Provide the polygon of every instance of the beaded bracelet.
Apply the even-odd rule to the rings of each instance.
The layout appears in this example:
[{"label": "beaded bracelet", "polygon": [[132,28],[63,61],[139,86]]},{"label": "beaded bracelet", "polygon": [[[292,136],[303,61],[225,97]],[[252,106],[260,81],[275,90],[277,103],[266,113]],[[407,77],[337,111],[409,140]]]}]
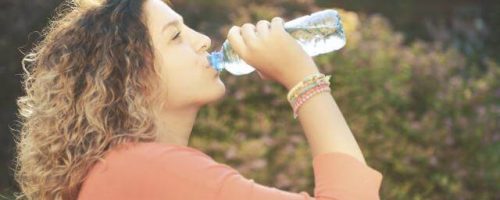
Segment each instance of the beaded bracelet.
[{"label": "beaded bracelet", "polygon": [[331,76],[327,76],[318,79],[314,81],[310,81],[304,84],[303,86],[296,90],[291,94],[289,99],[287,100],[291,103],[298,97],[303,93],[313,87],[320,84],[330,84],[330,82],[329,80]]},{"label": "beaded bracelet", "polygon": [[330,87],[326,84],[321,84],[323,85],[316,86],[316,87],[312,89],[307,91],[304,95],[301,95],[297,101],[293,106],[293,116],[295,120],[298,116],[298,109],[308,100],[315,95],[320,93],[323,92],[327,92],[331,91]]},{"label": "beaded bracelet", "polygon": [[307,76],[300,82],[297,84],[288,92],[287,99],[290,100],[292,95],[296,93],[296,89],[297,90],[303,87],[305,83],[306,84],[309,83],[309,82],[317,80],[319,78],[325,77],[325,75],[321,73],[317,72],[319,73],[314,73]]},{"label": "beaded bracelet", "polygon": [[320,84],[308,90],[303,93],[296,99],[291,103],[292,107],[294,107],[301,103],[303,103],[305,97],[311,94],[316,90],[323,88],[329,88],[328,84]]},{"label": "beaded bracelet", "polygon": [[298,116],[297,112],[300,106],[307,100],[316,94],[326,91],[330,91],[330,80],[331,76],[326,76],[321,73],[314,73],[307,76],[300,82],[293,87],[287,94],[287,98],[289,102],[292,106],[294,114],[294,119]]},{"label": "beaded bracelet", "polygon": [[287,98],[289,100],[293,98],[294,97],[298,96],[299,92],[305,87],[310,84],[319,81],[317,80],[325,77],[325,75],[324,74],[316,73],[317,74],[312,74],[306,77],[300,82],[293,87],[288,93]]},{"label": "beaded bracelet", "polygon": [[311,83],[311,84],[307,86],[299,93],[298,92],[296,96],[292,96],[292,97],[289,101],[290,104],[293,105],[294,105],[297,100],[302,95],[306,93],[315,87],[322,85],[326,85],[328,86],[331,84],[328,82],[323,81],[319,81],[317,82]]}]

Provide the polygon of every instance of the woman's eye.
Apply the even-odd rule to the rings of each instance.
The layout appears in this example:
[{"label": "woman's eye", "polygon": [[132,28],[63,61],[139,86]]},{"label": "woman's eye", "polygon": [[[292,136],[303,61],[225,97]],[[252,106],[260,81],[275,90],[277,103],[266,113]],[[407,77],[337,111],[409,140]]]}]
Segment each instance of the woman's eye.
[{"label": "woman's eye", "polygon": [[179,38],[180,32],[178,32],[173,38],[173,40],[177,40],[175,39]]}]

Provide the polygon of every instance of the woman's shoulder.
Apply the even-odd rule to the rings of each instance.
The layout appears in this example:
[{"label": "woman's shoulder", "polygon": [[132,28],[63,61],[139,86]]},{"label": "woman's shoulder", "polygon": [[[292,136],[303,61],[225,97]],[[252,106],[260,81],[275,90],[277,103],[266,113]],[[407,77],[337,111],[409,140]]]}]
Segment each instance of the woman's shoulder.
[{"label": "woman's shoulder", "polygon": [[[186,180],[199,180],[200,176],[205,176],[210,174],[204,173],[208,169],[218,169],[217,175],[222,172],[233,173],[236,171],[229,166],[215,161],[209,156],[196,148],[172,144],[165,144],[153,142],[145,143],[129,143],[118,146],[107,153],[101,161],[95,164],[95,165],[88,175],[103,178],[120,177],[125,176],[130,177],[137,176],[137,178],[143,178],[145,174],[149,174],[153,175],[159,173],[177,177]],[[205,177],[209,179],[214,177]]]},{"label": "woman's shoulder", "polygon": [[177,168],[181,167],[185,165],[197,163],[197,164],[206,163],[211,163],[215,162],[212,158],[200,150],[192,147],[173,144],[166,144],[155,142],[139,142],[137,143],[125,143],[115,147],[107,152],[101,162],[96,164],[96,168],[105,167],[103,166],[118,168],[129,168],[132,166],[148,168],[150,169],[155,167],[159,167],[165,169],[169,166],[174,166]]},{"label": "woman's shoulder", "polygon": [[170,188],[174,190],[187,191],[196,186],[197,190],[202,191],[216,191],[223,179],[224,175],[237,173],[235,170],[228,166],[215,161],[209,156],[197,149],[191,147],[176,145],[156,143],[150,143],[133,143],[122,145],[109,151],[105,156],[102,161],[95,164],[89,172],[87,177],[82,187],[82,195],[92,197],[106,194],[112,191],[126,191],[143,194],[147,191],[151,194],[163,195],[165,188]]},{"label": "woman's shoulder", "polygon": [[[83,184],[80,194],[81,199],[149,199],[162,197],[164,199],[183,199],[179,196],[193,196],[187,199],[207,199],[204,197],[195,195],[214,195],[224,180],[225,175],[237,173],[235,170],[226,165],[218,163],[201,151],[195,148],[185,146],[156,143],[151,142],[149,143],[131,143],[118,146],[109,151],[104,157],[102,161],[94,165]],[[192,192],[193,189],[199,192]],[[168,192],[165,188],[169,188]]]},{"label": "woman's shoulder", "polygon": [[167,144],[155,142],[137,142],[133,143],[129,142],[117,146],[107,152],[104,159],[123,158],[129,159],[132,158],[137,158],[146,159],[157,156],[161,155],[176,154],[188,154],[197,155],[210,158],[209,156],[202,152],[202,151],[192,147],[179,145],[175,144]]}]

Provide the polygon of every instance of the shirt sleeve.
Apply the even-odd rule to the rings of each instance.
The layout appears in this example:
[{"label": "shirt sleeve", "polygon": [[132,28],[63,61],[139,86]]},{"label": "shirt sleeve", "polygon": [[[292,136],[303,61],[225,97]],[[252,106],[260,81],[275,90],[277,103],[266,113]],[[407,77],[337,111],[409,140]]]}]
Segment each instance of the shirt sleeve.
[{"label": "shirt sleeve", "polygon": [[355,158],[347,154],[338,152],[332,152],[318,155],[313,158],[313,167],[315,178],[314,198],[307,193],[303,191],[299,193],[294,193],[277,189],[273,187],[264,186],[247,179],[232,169],[228,168],[224,180],[221,184],[221,188],[220,193],[217,199],[223,200],[236,199],[255,200],[259,199],[280,200],[341,200],[379,200],[379,190],[381,183],[383,177],[381,173],[355,159]]},{"label": "shirt sleeve", "polygon": [[230,166],[215,161],[204,153],[193,148],[178,146],[174,148],[158,146],[154,148],[143,148],[143,150],[109,158],[106,167],[101,166],[92,172],[92,176],[86,181],[80,194],[80,200],[91,199],[95,200],[104,199],[151,199],[188,200],[203,199],[226,200],[259,200],[263,199],[272,200],[340,200],[379,199],[378,191],[382,180],[382,175],[377,171],[365,165],[348,154],[340,153],[328,153],[319,155],[313,158],[313,165],[315,180],[314,199],[306,192],[295,193],[260,184],[243,176]]}]

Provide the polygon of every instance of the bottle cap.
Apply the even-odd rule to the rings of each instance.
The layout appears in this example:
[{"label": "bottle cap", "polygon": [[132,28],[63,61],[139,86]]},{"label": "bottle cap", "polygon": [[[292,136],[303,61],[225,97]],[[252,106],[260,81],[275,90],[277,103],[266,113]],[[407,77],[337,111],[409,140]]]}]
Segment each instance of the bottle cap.
[{"label": "bottle cap", "polygon": [[208,55],[208,59],[210,63],[211,67],[212,67],[218,71],[221,72],[223,69],[222,62],[223,56],[222,52],[219,52],[215,51]]}]

